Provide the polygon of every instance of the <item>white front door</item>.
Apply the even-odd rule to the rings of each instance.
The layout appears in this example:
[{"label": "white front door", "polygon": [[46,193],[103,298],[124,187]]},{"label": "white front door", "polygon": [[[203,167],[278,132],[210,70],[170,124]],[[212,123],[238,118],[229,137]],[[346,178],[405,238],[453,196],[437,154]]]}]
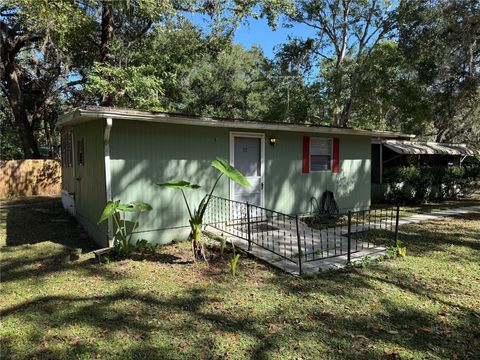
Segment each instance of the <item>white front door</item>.
[{"label": "white front door", "polygon": [[230,140],[230,160],[233,166],[241,172],[248,179],[252,186],[248,187],[243,187],[230,180],[230,198],[235,201],[246,202],[255,205],[264,206],[264,135],[251,133],[231,133]]}]

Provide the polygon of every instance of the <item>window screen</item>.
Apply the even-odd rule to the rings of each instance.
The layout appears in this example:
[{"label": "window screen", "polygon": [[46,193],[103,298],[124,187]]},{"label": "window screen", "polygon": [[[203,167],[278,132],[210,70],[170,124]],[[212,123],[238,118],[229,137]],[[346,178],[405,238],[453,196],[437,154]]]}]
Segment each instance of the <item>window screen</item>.
[{"label": "window screen", "polygon": [[63,132],[61,142],[62,140],[62,163],[63,167],[72,167],[73,165],[73,159],[72,140],[72,136],[71,132],[68,131],[64,133]]},{"label": "window screen", "polygon": [[78,165],[83,166],[85,165],[85,161],[84,146],[84,140],[82,139],[77,141],[77,157]]},{"label": "window screen", "polygon": [[310,171],[327,171],[331,170],[331,158],[332,146],[331,139],[324,138],[312,137],[310,140]]}]

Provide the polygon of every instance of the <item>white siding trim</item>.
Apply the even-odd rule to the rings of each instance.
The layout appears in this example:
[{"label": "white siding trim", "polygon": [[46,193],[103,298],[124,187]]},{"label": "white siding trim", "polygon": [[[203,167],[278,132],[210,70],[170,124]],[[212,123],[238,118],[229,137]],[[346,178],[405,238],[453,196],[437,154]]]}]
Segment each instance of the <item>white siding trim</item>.
[{"label": "white siding trim", "polygon": [[[106,123],[104,133],[104,158],[105,178],[105,182],[106,200],[107,202],[112,200],[111,181],[110,155],[110,135],[113,122],[112,118],[106,118]],[[110,247],[113,246],[113,223],[110,217],[107,222],[108,239],[107,239]]]}]

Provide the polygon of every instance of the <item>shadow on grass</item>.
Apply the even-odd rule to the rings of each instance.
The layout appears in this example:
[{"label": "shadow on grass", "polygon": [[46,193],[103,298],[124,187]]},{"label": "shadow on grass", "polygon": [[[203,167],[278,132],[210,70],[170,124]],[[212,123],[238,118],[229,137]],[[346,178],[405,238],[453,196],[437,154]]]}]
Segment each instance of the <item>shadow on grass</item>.
[{"label": "shadow on grass", "polygon": [[[88,253],[97,247],[80,226],[62,207],[60,199],[55,197],[32,197],[8,201],[1,206],[2,226],[0,230],[0,237],[4,232],[5,244],[1,248],[2,255],[1,276],[4,283],[28,279],[39,281],[49,276],[67,271],[78,271],[84,276],[98,276],[109,279],[118,278],[119,273],[98,264],[93,255],[88,260],[83,257],[77,261],[80,254]],[[130,260],[170,264],[185,265],[192,264],[192,260],[175,254],[159,253],[151,254],[133,254]]]},{"label": "shadow on grass", "polygon": [[[439,287],[435,282],[444,275],[438,268],[448,256],[471,255],[463,260],[475,266],[479,235],[469,223],[480,221],[480,215],[464,215],[451,225],[439,222],[401,227],[401,235],[412,256],[407,260],[398,259],[364,269],[322,273],[313,278],[294,278],[275,271],[269,271],[267,266],[243,257],[240,261],[241,277],[233,279],[224,274],[228,269],[228,257],[209,267],[199,264],[192,264],[185,254],[190,250],[179,245],[166,248],[168,252],[141,262],[128,260],[102,267],[90,261],[63,262],[68,253],[58,244],[45,243],[41,251],[29,245],[24,245],[25,258],[8,257],[8,252],[22,250],[22,246],[6,247],[7,256],[2,282],[34,278],[30,286],[59,271],[73,271],[67,276],[82,279],[71,284],[61,282],[57,286],[75,286],[75,295],[61,295],[39,291],[1,308],[0,315],[4,326],[13,330],[3,333],[1,349],[4,357],[56,359],[102,357],[106,358],[213,359],[325,358],[374,359],[385,357],[385,350],[400,348],[411,353],[404,357],[477,359],[480,347],[479,311],[463,304],[474,291],[465,288],[452,277],[443,279]],[[145,285],[141,276],[156,270],[159,276]],[[99,279],[92,284],[94,290],[81,287],[89,275]],[[141,271],[123,272],[122,267],[142,267]],[[462,263],[447,263],[444,267],[462,266]],[[156,268],[155,262],[168,265]],[[428,263],[434,256],[437,263]],[[449,290],[456,295],[449,298]]]},{"label": "shadow on grass", "polygon": [[[1,277],[2,283],[12,282],[26,280],[33,280],[37,282],[53,275],[71,271],[79,273],[82,276],[91,276],[114,280],[126,276],[121,270],[127,264],[133,264],[133,262],[148,262],[156,264],[167,264],[179,266],[188,266],[193,264],[193,260],[186,256],[181,251],[177,254],[164,253],[146,254],[132,254],[129,259],[118,259],[114,262],[119,265],[110,267],[103,264],[99,264],[92,254],[88,259],[84,256],[78,260],[78,254],[76,249],[49,242],[45,242],[41,244],[24,245],[13,247],[2,247],[3,254],[1,266]],[[17,252],[21,252],[23,256],[16,256]],[[174,250],[172,247],[168,250]]]},{"label": "shadow on grass", "polygon": [[163,253],[158,253],[151,254],[153,253],[134,253],[130,255],[129,259],[133,261],[142,261],[153,262],[157,263],[170,264],[185,265],[194,263],[193,258],[192,260],[188,259],[184,259],[182,256],[178,256],[173,254]]},{"label": "shadow on grass", "polygon": [[94,243],[83,230],[73,217],[72,217],[63,209],[60,198],[56,197],[34,197],[13,200],[5,202],[2,206],[1,214],[5,229],[5,246],[15,246],[40,243],[49,241],[65,246],[77,248],[81,248],[84,252],[92,250],[97,247]]},{"label": "shadow on grass", "polygon": [[[477,325],[475,318],[458,316],[453,324],[446,323],[434,314],[425,312],[420,309],[406,306],[399,308],[396,303],[385,299],[380,301],[382,310],[375,313],[358,315],[355,307],[339,313],[316,306],[294,318],[280,309],[265,316],[255,316],[250,313],[216,309],[222,305],[212,292],[201,289],[191,289],[180,296],[164,297],[128,291],[119,291],[108,295],[96,296],[43,296],[0,311],[2,318],[20,313],[27,318],[36,330],[30,335],[29,342],[36,343],[40,340],[65,343],[69,346],[53,346],[47,349],[37,349],[28,351],[27,358],[68,358],[98,353],[114,358],[200,358],[229,358],[229,353],[219,353],[217,341],[220,333],[232,334],[232,342],[239,335],[250,340],[251,345],[241,357],[253,359],[266,359],[283,348],[289,354],[294,354],[304,342],[315,340],[314,344],[322,343],[322,351],[315,345],[302,349],[305,359],[320,353],[353,359],[369,359],[382,357],[385,346],[394,348],[398,346],[413,351],[444,353],[450,354],[453,346],[462,358],[473,358],[473,349],[468,350],[468,334],[472,334]],[[55,331],[49,336],[49,328],[58,329],[69,324],[95,329],[95,340],[56,337]],[[13,354],[13,339],[6,339],[3,346],[4,354]]]},{"label": "shadow on grass", "polygon": [[[126,291],[119,291],[112,294],[103,296],[46,296],[37,298],[9,308],[0,312],[2,318],[21,312],[24,316],[28,316],[35,325],[36,331],[30,335],[29,341],[36,343],[49,328],[59,328],[72,323],[82,326],[92,326],[99,337],[93,341],[86,340],[75,343],[69,342],[69,346],[56,349],[47,349],[28,353],[27,358],[69,358],[79,356],[83,354],[94,354],[98,348],[97,341],[119,341],[115,334],[122,331],[124,337],[122,347],[116,342],[116,348],[109,349],[111,357],[140,358],[142,343],[148,341],[151,333],[164,327],[168,331],[172,330],[167,320],[162,318],[163,325],[160,326],[149,322],[153,314],[153,306],[158,307],[162,313],[168,314],[162,310],[191,311],[198,311],[199,307],[207,300],[201,292],[193,291],[182,299],[160,300],[148,294],[143,295]],[[166,357],[168,352],[175,354],[178,350],[173,347],[162,347],[162,343],[154,348],[158,354],[164,352]],[[5,349],[7,353],[14,344],[7,342]],[[125,349],[125,344],[135,345],[135,349]],[[120,310],[115,306],[120,303],[125,303],[124,307]],[[181,329],[188,330],[188,324],[184,324]],[[56,340],[54,336],[48,340]]]},{"label": "shadow on grass", "polygon": [[[1,248],[3,253],[1,267],[1,279],[4,284],[11,282],[26,280],[31,280],[38,283],[47,277],[69,271],[76,271],[80,272],[81,276],[100,276],[108,278],[113,278],[112,272],[98,265],[94,258],[78,260],[78,254],[75,249],[48,242],[40,244],[18,246],[13,249],[6,247]],[[22,257],[15,256],[18,251],[22,251]]]},{"label": "shadow on grass", "polygon": [[[435,220],[416,224],[408,224],[399,226],[399,239],[414,253],[421,256],[426,253],[443,250],[448,246],[454,246],[467,247],[473,250],[480,251],[480,243],[478,240],[478,229],[468,229],[462,228],[460,233],[457,226],[446,226],[446,218],[440,218]],[[352,238],[370,242],[376,245],[393,246],[392,232],[387,230],[371,230],[365,232],[353,234]],[[480,221],[480,212],[449,216],[448,219],[455,219],[463,222],[476,221]]]}]

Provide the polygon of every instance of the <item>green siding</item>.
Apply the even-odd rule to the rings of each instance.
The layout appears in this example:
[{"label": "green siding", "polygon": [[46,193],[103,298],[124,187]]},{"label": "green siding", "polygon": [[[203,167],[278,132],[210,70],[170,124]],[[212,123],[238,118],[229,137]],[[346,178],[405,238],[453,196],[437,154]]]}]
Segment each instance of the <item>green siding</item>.
[{"label": "green siding", "polygon": [[67,167],[62,165],[62,190],[64,190],[68,192],[69,193],[73,193],[74,191],[74,180],[73,167]]},{"label": "green siding", "polygon": [[[140,230],[156,230],[141,234],[141,237],[157,242],[165,242],[185,237],[188,232],[186,209],[180,194],[177,190],[160,188],[155,184],[174,179],[183,179],[202,185],[204,189],[187,191],[187,197],[193,203],[197,203],[214,182],[217,172],[210,167],[211,160],[218,156],[229,159],[229,132],[243,130],[233,129],[167,124],[121,120],[114,120],[111,138],[112,197],[123,201],[142,200],[151,204],[154,210],[142,219]],[[310,200],[312,196],[318,197],[326,190],[333,191],[341,208],[353,208],[368,207],[370,203],[370,137],[340,136],[340,173],[322,172],[302,174],[302,148],[303,136],[313,136],[309,134],[288,132],[264,132],[266,137],[265,152],[265,207],[290,214],[310,211]],[[216,193],[220,196],[228,197],[229,185],[227,179],[221,179]],[[273,147],[267,143],[270,136],[278,137],[277,144]]]},{"label": "green siding", "polygon": [[318,135],[295,133],[278,132],[274,133],[267,133],[267,139],[273,135],[278,139],[275,147],[266,143],[265,154],[265,206],[286,213],[300,213],[310,211],[310,201],[311,197],[319,198],[326,189],[333,192],[340,208],[356,209],[370,206],[370,138],[355,136],[337,136],[340,140],[340,173],[336,174],[329,171],[302,173],[302,145],[304,136],[320,136],[330,137],[330,135]]},{"label": "green siding", "polygon": [[[98,219],[106,203],[105,186],[104,153],[104,143],[103,139],[105,122],[104,120],[92,121],[75,126],[73,130],[74,138],[74,152],[75,170],[74,181],[75,203],[76,217],[100,246],[108,246],[106,223],[97,226]],[[77,142],[82,139],[84,140],[85,163],[82,167],[78,165],[77,152]]]},{"label": "green siding", "polygon": [[[156,185],[173,179],[184,179],[202,185],[202,189],[187,191],[187,197],[192,204],[198,203],[214,182],[217,171],[210,167],[211,160],[218,156],[228,158],[228,133],[224,129],[130,121],[114,121],[111,134],[111,154],[112,196],[125,202],[139,200],[150,203],[155,210],[142,218],[140,230],[176,228],[170,231],[161,230],[140,235],[150,241],[165,242],[185,237],[188,232],[186,210],[181,194],[178,190],[161,188]],[[228,180],[222,179],[217,188],[217,195],[228,196]]]}]

